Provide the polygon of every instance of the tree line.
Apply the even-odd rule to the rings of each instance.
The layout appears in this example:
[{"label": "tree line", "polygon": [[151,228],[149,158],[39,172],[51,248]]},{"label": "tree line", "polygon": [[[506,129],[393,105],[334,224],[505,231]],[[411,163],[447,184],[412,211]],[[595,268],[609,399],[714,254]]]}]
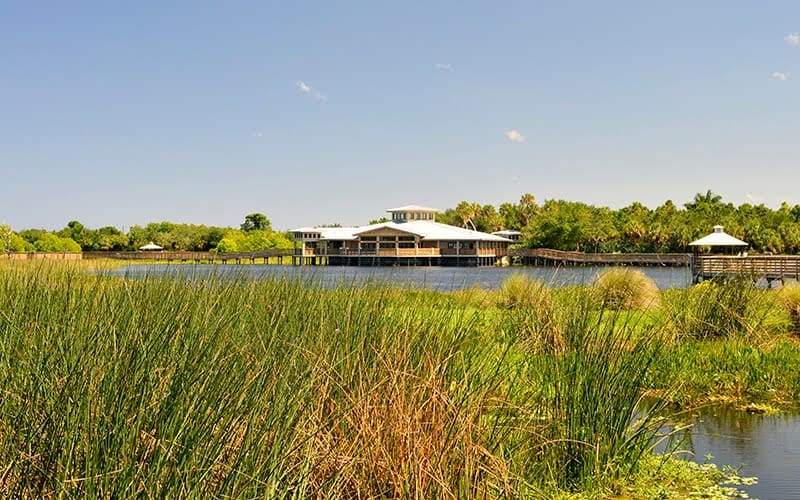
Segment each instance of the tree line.
[{"label": "tree line", "polygon": [[[523,194],[518,203],[506,202],[497,207],[464,201],[436,216],[439,222],[486,232],[508,229],[521,230],[521,246],[608,253],[619,252],[685,252],[689,243],[711,232],[714,225],[723,225],[726,232],[749,243],[753,252],[770,253],[800,254],[800,205],[791,206],[785,202],[776,210],[761,204],[744,204],[737,206],[725,202],[710,189],[706,193],[697,193],[692,201],[679,206],[668,200],[652,210],[637,201],[618,210],[572,201],[549,199],[540,205],[532,194]],[[9,226],[0,225],[0,251],[25,252],[132,251],[151,241],[168,250],[238,252],[292,247],[291,233],[274,231],[268,218],[259,212],[247,215],[239,228],[161,222],[131,227],[127,233],[111,226],[91,230],[77,221],[70,221],[62,230],[50,232],[32,228],[15,233]]]},{"label": "tree line", "polygon": [[711,232],[715,224],[723,225],[726,233],[748,242],[753,253],[800,254],[800,205],[791,206],[785,202],[776,210],[763,205],[744,204],[737,206],[723,201],[721,196],[709,190],[704,193],[697,193],[692,201],[680,207],[668,200],[653,210],[638,202],[616,210],[573,201],[547,200],[540,205],[531,194],[524,194],[518,203],[503,203],[498,207],[465,201],[437,216],[437,221],[480,231],[491,232],[503,229],[516,229],[522,232],[521,243],[524,247],[608,253],[619,252],[686,252],[689,243]]},{"label": "tree line", "polygon": [[291,234],[273,230],[269,219],[262,213],[247,214],[240,228],[222,227],[166,222],[156,222],[141,226],[132,226],[127,233],[113,226],[92,229],[75,220],[69,222],[62,230],[48,231],[41,229],[27,229],[15,233],[8,225],[0,225],[0,252],[31,252],[134,251],[151,241],[169,251],[205,251],[238,252],[266,250],[279,248],[286,249],[293,247]]}]

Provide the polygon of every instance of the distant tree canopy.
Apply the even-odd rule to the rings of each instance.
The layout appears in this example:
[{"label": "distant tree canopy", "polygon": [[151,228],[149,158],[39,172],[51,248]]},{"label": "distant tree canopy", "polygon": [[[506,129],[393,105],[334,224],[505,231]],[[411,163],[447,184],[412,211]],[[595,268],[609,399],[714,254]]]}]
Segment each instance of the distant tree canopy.
[{"label": "distant tree canopy", "polygon": [[726,232],[749,243],[753,252],[766,252],[796,254],[800,253],[800,205],[790,206],[784,202],[777,211],[761,205],[744,204],[738,207],[723,201],[722,197],[709,189],[705,193],[697,193],[692,201],[679,208],[670,199],[653,210],[637,202],[617,210],[566,200],[547,200],[540,206],[531,194],[522,195],[519,203],[502,203],[496,211],[493,206],[464,201],[438,215],[438,221],[463,227],[490,232],[499,229],[516,229],[522,231],[522,246],[593,252],[686,252],[688,243],[711,232],[714,225],[723,224]]},{"label": "distant tree canopy", "polygon": [[293,242],[291,238],[288,234],[279,232],[258,230],[247,231],[235,230],[230,230],[220,241],[216,248],[217,252],[243,252],[276,249],[288,249],[292,248]]},{"label": "distant tree canopy", "polygon": [[20,235],[13,232],[10,226],[2,224],[4,225],[0,225],[0,253],[11,252],[24,252],[33,250],[33,245],[20,236]]},{"label": "distant tree canopy", "polygon": [[182,251],[208,251],[212,250],[229,251],[253,251],[277,248],[292,248],[292,234],[272,231],[269,219],[264,214],[248,214],[245,218],[246,231],[229,227],[218,227],[201,225],[173,223],[166,221],[149,223],[145,226],[133,225],[127,233],[113,226],[90,229],[77,220],[70,220],[62,230],[50,232],[42,229],[27,229],[16,233],[8,226],[0,224],[0,252],[25,252],[29,251],[52,252],[109,251],[132,251],[152,241],[167,250]]}]

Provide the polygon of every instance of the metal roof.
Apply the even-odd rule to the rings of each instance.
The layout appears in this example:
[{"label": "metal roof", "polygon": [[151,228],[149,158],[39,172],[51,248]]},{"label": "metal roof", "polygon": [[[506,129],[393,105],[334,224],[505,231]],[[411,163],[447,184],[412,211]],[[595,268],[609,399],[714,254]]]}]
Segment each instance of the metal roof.
[{"label": "metal roof", "polygon": [[718,225],[713,228],[714,232],[704,237],[690,243],[688,244],[691,246],[749,246],[749,244],[730,235],[724,232],[723,226]]},{"label": "metal roof", "polygon": [[320,240],[332,240],[336,241],[353,240],[364,234],[383,229],[389,229],[417,236],[424,240],[439,240],[452,241],[461,240],[507,242],[512,241],[501,236],[467,229],[430,221],[410,221],[405,223],[387,222],[359,227],[303,227],[290,230],[294,233],[309,233],[318,234]]},{"label": "metal roof", "polygon": [[403,223],[387,222],[363,227],[354,232],[355,236],[386,228],[419,236],[423,240],[443,240],[448,241],[463,240],[509,242],[510,240],[500,236],[444,224],[430,221],[410,221]]},{"label": "metal roof", "polygon": [[440,211],[439,209],[421,206],[419,205],[409,205],[401,207],[386,209],[386,211],[390,213],[397,212],[416,212],[435,213],[439,213]]}]

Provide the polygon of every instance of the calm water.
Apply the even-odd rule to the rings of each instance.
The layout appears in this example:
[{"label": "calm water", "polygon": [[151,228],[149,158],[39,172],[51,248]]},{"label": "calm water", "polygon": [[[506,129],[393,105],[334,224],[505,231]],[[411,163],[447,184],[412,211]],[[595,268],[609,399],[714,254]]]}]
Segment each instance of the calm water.
[{"label": "calm water", "polygon": [[[489,290],[497,289],[508,276],[515,273],[525,274],[555,286],[591,283],[606,267],[569,267],[565,268],[543,267],[497,267],[475,268],[453,267],[365,267],[325,266],[229,265],[199,264],[195,265],[133,265],[107,272],[112,275],[137,277],[149,274],[168,274],[204,277],[212,276],[246,278],[282,277],[309,280],[328,286],[335,286],[343,284],[373,282],[388,283],[403,287],[414,287],[445,291],[476,287]],[[660,289],[688,287],[690,283],[690,270],[686,267],[636,267],[652,278]]]},{"label": "calm water", "polygon": [[692,429],[685,434],[682,448],[693,453],[692,460],[703,463],[707,454],[713,455],[711,462],[719,466],[728,465],[737,468],[741,466],[740,476],[757,476],[758,484],[750,486],[738,486],[752,497],[764,500],[779,499],[783,500],[800,499],[800,415],[782,415],[774,416],[752,415],[737,411],[715,409],[694,417]]}]

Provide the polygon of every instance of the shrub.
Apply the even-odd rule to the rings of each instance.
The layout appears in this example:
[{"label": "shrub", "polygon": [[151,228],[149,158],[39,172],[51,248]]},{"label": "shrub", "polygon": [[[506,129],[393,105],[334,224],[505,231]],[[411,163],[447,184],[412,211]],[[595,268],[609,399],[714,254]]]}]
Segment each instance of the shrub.
[{"label": "shrub", "polygon": [[605,271],[595,280],[594,287],[604,306],[611,309],[646,309],[657,306],[659,302],[659,291],[654,282],[641,271],[624,268],[616,267]]}]

